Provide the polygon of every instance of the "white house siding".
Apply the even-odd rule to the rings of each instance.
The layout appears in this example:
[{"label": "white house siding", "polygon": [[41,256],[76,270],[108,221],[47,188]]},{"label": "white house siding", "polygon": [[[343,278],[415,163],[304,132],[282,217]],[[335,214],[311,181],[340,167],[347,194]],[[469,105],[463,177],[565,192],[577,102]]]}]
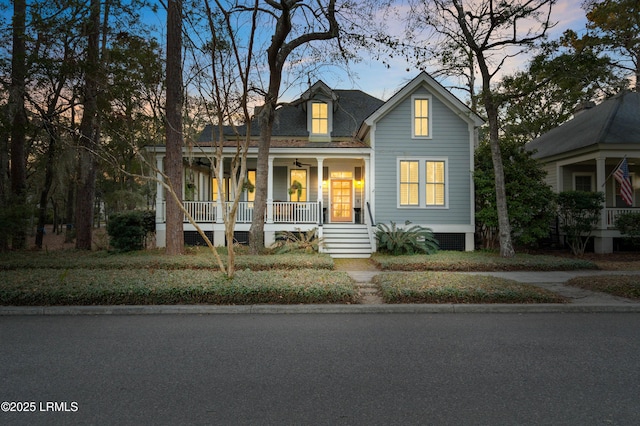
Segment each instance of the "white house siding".
[{"label": "white house siding", "polygon": [[[438,232],[438,225],[448,225],[440,227],[448,232],[457,232],[450,225],[467,225],[458,232],[468,232],[471,224],[471,176],[472,164],[469,129],[468,124],[433,95],[431,101],[432,139],[411,139],[412,121],[411,95],[377,122],[375,137],[375,168],[376,172],[375,197],[375,218],[377,223],[387,223],[393,221],[403,226],[405,219],[415,224],[426,224]],[[447,208],[398,208],[398,157],[429,157],[446,158],[448,170],[447,176],[448,194]],[[425,88],[420,88],[413,94],[429,95]]]}]

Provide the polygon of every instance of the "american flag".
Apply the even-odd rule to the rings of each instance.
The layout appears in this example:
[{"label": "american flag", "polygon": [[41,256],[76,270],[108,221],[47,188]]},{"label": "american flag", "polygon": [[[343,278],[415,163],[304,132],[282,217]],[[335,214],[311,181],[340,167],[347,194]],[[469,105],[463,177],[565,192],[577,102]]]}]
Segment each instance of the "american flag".
[{"label": "american flag", "polygon": [[615,170],[613,174],[615,178],[620,184],[620,195],[622,199],[627,205],[632,206],[633,204],[633,189],[630,178],[628,164],[626,158],[623,159],[616,170]]}]

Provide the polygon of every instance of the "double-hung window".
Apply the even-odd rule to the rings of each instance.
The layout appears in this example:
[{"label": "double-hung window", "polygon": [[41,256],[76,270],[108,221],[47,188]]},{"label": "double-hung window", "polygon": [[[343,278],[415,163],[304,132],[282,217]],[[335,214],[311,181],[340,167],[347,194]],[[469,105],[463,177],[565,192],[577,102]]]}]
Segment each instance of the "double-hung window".
[{"label": "double-hung window", "polygon": [[412,99],[412,134],[413,138],[431,138],[430,101],[430,97],[426,96],[419,97],[415,96]]},{"label": "double-hung window", "polygon": [[311,134],[316,135],[327,135],[329,132],[329,123],[328,104],[324,102],[312,102],[311,107],[312,110],[311,115]]},{"label": "double-hung window", "polygon": [[420,185],[419,180],[419,161],[407,160],[400,160],[400,186],[399,190],[400,202],[401,206],[419,206],[419,189]]},{"label": "double-hung window", "polygon": [[433,208],[447,208],[447,160],[439,158],[400,158],[398,161],[398,207]]}]

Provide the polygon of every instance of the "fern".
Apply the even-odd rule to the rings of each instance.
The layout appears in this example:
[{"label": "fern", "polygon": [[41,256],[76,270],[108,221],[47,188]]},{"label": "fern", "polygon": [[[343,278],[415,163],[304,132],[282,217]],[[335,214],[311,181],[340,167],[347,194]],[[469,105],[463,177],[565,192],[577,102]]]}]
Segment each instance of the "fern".
[{"label": "fern", "polygon": [[[397,227],[395,222],[392,221],[390,226],[383,224],[379,224],[376,231],[376,238],[379,252],[388,253],[393,255],[414,254],[430,254],[435,253],[438,249],[438,243],[433,234],[431,229],[417,225],[406,228],[401,228]],[[411,222],[406,220],[405,225],[408,226]]]},{"label": "fern", "polygon": [[285,231],[278,233],[275,249],[275,253],[280,254],[294,252],[304,252],[309,253],[314,252],[318,252],[319,246],[322,241],[322,238],[318,238],[317,235],[316,228],[303,232],[298,228],[297,232]]}]

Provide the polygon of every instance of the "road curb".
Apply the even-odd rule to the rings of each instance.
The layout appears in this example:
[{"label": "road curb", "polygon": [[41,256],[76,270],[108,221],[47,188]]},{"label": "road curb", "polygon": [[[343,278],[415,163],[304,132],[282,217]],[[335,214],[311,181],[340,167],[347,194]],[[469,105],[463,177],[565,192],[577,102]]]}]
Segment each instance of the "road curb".
[{"label": "road curb", "polygon": [[197,305],[112,306],[64,306],[30,307],[10,306],[0,307],[0,316],[47,316],[118,315],[208,315],[253,314],[383,314],[406,313],[557,313],[640,313],[640,304],[478,304],[381,304],[377,305],[249,305],[227,306]]}]

